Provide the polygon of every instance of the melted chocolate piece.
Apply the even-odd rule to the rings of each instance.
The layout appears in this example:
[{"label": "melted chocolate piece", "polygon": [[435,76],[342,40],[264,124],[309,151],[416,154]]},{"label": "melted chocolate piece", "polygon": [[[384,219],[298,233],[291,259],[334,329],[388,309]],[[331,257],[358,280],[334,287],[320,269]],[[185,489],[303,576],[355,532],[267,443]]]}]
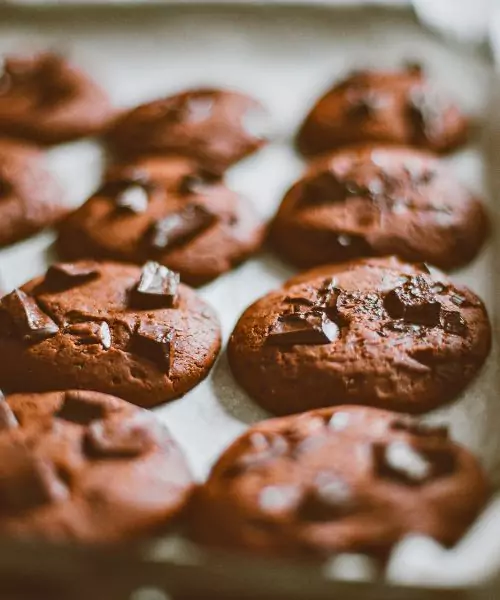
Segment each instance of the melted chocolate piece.
[{"label": "melted chocolate piece", "polygon": [[448,439],[449,435],[449,428],[445,425],[433,425],[424,423],[415,419],[407,418],[397,418],[391,424],[391,430],[407,432],[412,435],[424,437],[435,437],[443,439]]},{"label": "melted chocolate piece", "polygon": [[132,347],[132,351],[142,357],[154,362],[160,370],[169,373],[174,357],[174,352],[175,330],[171,328],[151,323],[141,323],[133,334],[131,339]]},{"label": "melted chocolate piece", "polygon": [[125,458],[136,457],[144,454],[154,446],[156,440],[153,429],[149,427],[141,414],[141,417],[131,417],[126,420],[119,419],[107,421],[96,421],[89,426],[85,436],[85,449],[88,456],[95,458]]},{"label": "melted chocolate piece", "polygon": [[408,485],[421,485],[439,477],[445,476],[453,472],[455,465],[455,457],[452,451],[446,447],[426,447],[400,440],[388,444],[381,442],[373,445],[373,452],[377,473],[381,477],[389,479]]},{"label": "melted chocolate piece", "polygon": [[452,311],[443,309],[441,310],[440,319],[441,325],[444,331],[451,334],[463,337],[467,335],[468,328],[465,320],[458,311]]},{"label": "melted chocolate piece", "polygon": [[0,392],[0,431],[4,431],[14,429],[18,427],[19,423],[14,413],[7,402],[2,392]]},{"label": "melted chocolate piece", "polygon": [[277,321],[269,332],[267,342],[272,345],[319,344],[327,344],[332,342],[339,338],[340,332],[338,325],[333,321],[322,311],[313,311],[315,310],[304,313],[286,313],[279,316]]},{"label": "melted chocolate piece", "polygon": [[69,325],[65,328],[65,332],[76,337],[77,337],[77,343],[84,345],[89,344],[100,344],[105,349],[110,349],[112,340],[111,337],[111,332],[108,324],[104,321],[100,322],[92,321],[80,322]]},{"label": "melted chocolate piece", "polygon": [[63,403],[56,414],[53,416],[67,421],[82,425],[87,425],[94,421],[102,419],[105,415],[105,410],[102,404],[95,401],[95,396],[92,392],[73,390],[65,391]]},{"label": "melted chocolate piece", "polygon": [[213,225],[217,219],[216,215],[210,212],[203,206],[196,204],[188,204],[178,212],[169,215],[155,223],[150,232],[150,242],[153,247],[158,250],[169,250],[173,248],[187,243]]},{"label": "melted chocolate piece", "polygon": [[98,268],[86,266],[75,263],[58,263],[50,267],[46,274],[44,282],[49,288],[64,288],[73,287],[97,278],[100,274]]},{"label": "melted chocolate piece", "polygon": [[140,279],[136,287],[132,290],[131,299],[134,306],[143,309],[152,309],[171,308],[176,306],[178,298],[178,290],[180,282],[179,274],[160,264],[153,261],[149,261],[143,266]]},{"label": "melted chocolate piece", "polygon": [[385,307],[391,318],[396,319],[402,319],[407,322],[432,327],[438,326],[440,322],[441,304],[436,298],[425,279],[419,275],[410,278],[407,282],[389,292],[386,296],[384,302]]},{"label": "melted chocolate piece", "polygon": [[114,201],[117,209],[135,214],[140,214],[147,211],[149,200],[149,195],[147,189],[138,183],[133,183],[125,187],[116,195]]},{"label": "melted chocolate piece", "polygon": [[1,299],[0,304],[0,309],[4,310],[9,316],[17,331],[25,341],[34,342],[42,341],[57,334],[59,330],[58,325],[47,315],[42,311],[34,299],[18,288]]}]

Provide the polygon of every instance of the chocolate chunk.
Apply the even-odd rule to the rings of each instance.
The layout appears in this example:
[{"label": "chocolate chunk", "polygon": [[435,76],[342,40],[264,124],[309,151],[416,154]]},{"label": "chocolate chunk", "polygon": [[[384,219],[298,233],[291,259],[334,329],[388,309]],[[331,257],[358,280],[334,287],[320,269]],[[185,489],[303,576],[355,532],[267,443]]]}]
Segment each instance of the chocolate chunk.
[{"label": "chocolate chunk", "polygon": [[333,473],[323,471],[317,475],[311,487],[307,492],[299,509],[300,517],[309,521],[321,521],[333,519],[347,514],[352,508],[353,504],[353,496],[349,485],[340,477]]},{"label": "chocolate chunk", "polygon": [[115,204],[118,209],[136,214],[140,214],[147,211],[149,200],[149,196],[147,190],[141,185],[135,183],[130,185],[118,193],[115,197]]},{"label": "chocolate chunk", "polygon": [[444,331],[451,334],[463,337],[467,335],[468,328],[465,320],[458,311],[452,311],[443,309],[441,310],[440,319],[441,325]]},{"label": "chocolate chunk", "polygon": [[399,439],[388,444],[378,443],[373,445],[374,458],[378,476],[390,479],[410,485],[417,485],[425,483],[435,478],[449,474],[455,469],[455,457],[451,450],[445,447],[420,447]]},{"label": "chocolate chunk", "polygon": [[66,500],[69,495],[69,490],[60,478],[54,465],[47,457],[35,455],[35,450],[11,442],[11,448],[2,448],[3,461],[0,465],[0,505],[3,510],[14,513],[26,511],[48,504]]},{"label": "chocolate chunk", "polygon": [[44,283],[51,288],[66,288],[76,286],[82,283],[90,281],[97,278],[100,273],[98,268],[76,263],[58,263],[50,267],[46,274]]},{"label": "chocolate chunk", "polygon": [[277,514],[289,512],[297,506],[301,496],[301,491],[297,486],[289,485],[271,485],[269,486],[265,486],[260,492],[258,501],[261,509],[267,513]]},{"label": "chocolate chunk", "polygon": [[150,232],[150,242],[153,247],[158,250],[169,250],[175,247],[185,244],[210,227],[216,222],[217,217],[203,206],[196,204],[188,204],[178,212],[169,215],[155,223]]},{"label": "chocolate chunk", "polygon": [[317,292],[316,306],[325,308],[329,308],[336,307],[336,303],[338,298],[340,294],[343,290],[338,287],[338,283],[336,278],[325,279],[321,287]]},{"label": "chocolate chunk", "polygon": [[139,456],[144,454],[154,446],[156,439],[154,428],[155,423],[149,418],[149,424],[143,416],[138,416],[124,420],[120,419],[105,421],[96,421],[89,426],[85,436],[85,449],[88,456],[98,458],[126,458]]},{"label": "chocolate chunk", "polygon": [[334,341],[340,337],[340,331],[338,325],[334,322],[322,311],[312,311],[305,313],[288,313],[279,316],[277,321],[271,329],[268,335],[267,342],[273,345],[320,344],[326,344]]},{"label": "chocolate chunk", "polygon": [[14,413],[7,402],[2,392],[0,392],[0,431],[4,431],[14,429],[18,427],[19,423]]},{"label": "chocolate chunk", "polygon": [[86,391],[71,390],[64,393],[63,403],[56,414],[55,412],[55,417],[78,424],[85,425],[97,420],[101,419],[106,415],[105,410],[102,404],[96,401],[94,393]]},{"label": "chocolate chunk", "polygon": [[451,302],[457,306],[460,307],[466,305],[467,301],[467,299],[463,296],[457,293],[451,293],[449,297]]},{"label": "chocolate chunk", "polygon": [[410,92],[408,99],[407,110],[413,130],[413,138],[416,143],[420,143],[423,141],[431,140],[438,133],[441,126],[440,119],[441,110],[443,109],[441,99],[434,93],[427,89],[421,87],[417,87]]},{"label": "chocolate chunk", "polygon": [[445,425],[437,425],[427,424],[415,419],[407,418],[396,418],[391,424],[391,429],[398,431],[403,431],[417,436],[428,437],[437,437],[443,439],[448,439],[449,435],[449,428]]},{"label": "chocolate chunk", "polygon": [[141,323],[132,336],[132,351],[142,357],[154,362],[160,369],[168,374],[170,370],[174,357],[174,352],[175,330],[171,328],[151,323]]},{"label": "chocolate chunk", "polygon": [[407,322],[433,327],[439,325],[440,321],[441,304],[435,297],[427,282],[421,275],[410,278],[407,282],[389,292],[386,296],[384,302],[385,307],[391,318],[396,319],[402,319]]},{"label": "chocolate chunk", "polygon": [[78,338],[78,343],[83,345],[90,344],[100,344],[105,349],[109,349],[111,346],[111,334],[109,326],[105,321],[100,322],[92,321],[80,322],[69,325],[65,328],[65,332]]},{"label": "chocolate chunk", "polygon": [[180,282],[179,274],[158,263],[153,261],[149,261],[143,266],[140,279],[136,287],[132,290],[131,297],[132,304],[137,307],[143,309],[153,309],[170,308],[175,307],[178,299],[178,290]]},{"label": "chocolate chunk", "polygon": [[41,310],[34,299],[21,290],[17,289],[0,299],[0,309],[4,310],[9,316],[16,329],[25,341],[34,342],[38,342],[53,336],[58,333],[59,329],[58,325],[47,315]]}]

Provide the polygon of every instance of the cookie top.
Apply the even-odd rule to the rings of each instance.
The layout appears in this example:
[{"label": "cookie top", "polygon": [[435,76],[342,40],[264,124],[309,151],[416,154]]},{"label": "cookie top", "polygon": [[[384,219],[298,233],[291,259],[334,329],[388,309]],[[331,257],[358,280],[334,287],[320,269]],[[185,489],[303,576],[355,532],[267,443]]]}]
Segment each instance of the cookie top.
[{"label": "cookie top", "polygon": [[395,258],[348,263],[303,275],[286,287],[266,295],[248,308],[237,323],[228,345],[229,363],[237,380],[260,405],[276,414],[286,414],[345,403],[366,405],[417,414],[426,412],[452,400],[463,390],[479,370],[490,350],[491,331],[485,307],[479,298],[465,287],[454,284],[439,272],[431,273],[425,265],[402,264]]},{"label": "cookie top", "polygon": [[298,148],[305,155],[317,155],[345,145],[370,142],[408,145],[427,148],[437,152],[449,151],[463,144],[467,139],[468,122],[460,110],[432,86],[419,64],[411,64],[407,68],[397,71],[356,71],[332,88],[316,103],[302,125],[297,137]]},{"label": "cookie top", "polygon": [[133,156],[149,154],[180,154],[194,158],[203,166],[220,174],[233,164],[256,151],[266,143],[268,116],[262,105],[256,100],[239,92],[210,88],[202,88],[187,91],[141,105],[120,117],[109,133],[108,140],[113,152],[118,155]]},{"label": "cookie top", "polygon": [[0,400],[0,533],[7,536],[44,538],[53,541],[74,541],[90,543],[111,543],[159,532],[171,523],[183,507],[192,486],[192,477],[183,455],[166,427],[150,413],[139,409],[115,397],[88,391],[65,391],[42,394],[17,394]]},{"label": "cookie top", "polygon": [[5,139],[0,139],[0,246],[8,245],[25,238],[57,222],[67,211],[62,198],[63,194],[61,189],[53,177],[45,167],[42,154],[35,148]]},{"label": "cookie top", "polygon": [[49,52],[45,52],[31,56],[10,56],[5,59],[0,79],[0,133],[44,144],[55,144],[99,133],[104,129],[115,114],[104,91],[84,73],[67,62],[60,56]]},{"label": "cookie top", "polygon": [[270,238],[277,251],[286,259],[300,267],[309,267],[321,264],[339,262],[365,256],[397,254],[405,260],[417,262],[424,261],[446,270],[463,266],[475,257],[488,234],[488,221],[482,203],[470,193],[434,155],[409,148],[374,146],[365,146],[342,150],[313,164],[304,177],[294,184],[285,196],[272,225]]},{"label": "cookie top", "polygon": [[128,165],[115,166],[109,173],[101,188],[61,225],[58,246],[59,252],[64,259],[73,260],[85,257],[112,259],[138,263],[153,259],[178,272],[185,283],[198,286],[208,282],[240,263],[260,247],[263,236],[263,225],[249,202],[227,188],[221,180],[195,166],[193,160],[180,157],[149,157]]},{"label": "cookie top", "polygon": [[37,278],[0,299],[0,387],[10,392],[41,391],[78,388],[113,394],[140,406],[151,407],[183,395],[207,375],[220,349],[220,327],[214,310],[189,288],[180,283],[177,274],[155,263],[149,262],[142,268],[131,265],[84,261],[75,263],[62,263],[51,266],[44,277]]},{"label": "cookie top", "polygon": [[192,513],[194,537],[204,542],[215,545],[241,548],[265,554],[319,557],[339,552],[367,553],[383,559],[387,558],[392,546],[408,533],[428,535],[448,546],[458,541],[484,505],[488,495],[488,485],[482,469],[471,453],[448,440],[446,428],[426,426],[413,419],[377,409],[343,406],[285,418],[265,421],[252,427],[225,452],[213,469],[207,482],[197,495]]}]

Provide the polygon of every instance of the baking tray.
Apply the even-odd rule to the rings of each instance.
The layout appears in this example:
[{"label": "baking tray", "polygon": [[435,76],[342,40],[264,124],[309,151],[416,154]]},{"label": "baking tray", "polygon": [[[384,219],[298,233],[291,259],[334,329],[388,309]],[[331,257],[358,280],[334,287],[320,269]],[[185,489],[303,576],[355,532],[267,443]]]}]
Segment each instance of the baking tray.
[{"label": "baking tray", "polygon": [[[500,174],[496,161],[500,130],[487,111],[495,78],[493,62],[486,53],[446,43],[424,30],[410,10],[315,7],[307,6],[234,5],[220,6],[204,3],[195,6],[163,5],[120,8],[28,10],[0,7],[0,54],[52,47],[87,69],[107,88],[117,105],[126,106],[195,85],[218,85],[238,88],[260,97],[273,113],[275,141],[270,147],[232,169],[228,175],[229,184],[252,199],[265,219],[273,214],[286,188],[299,176],[304,165],[292,149],[291,138],[306,110],[329,83],[349,69],[362,66],[399,66],[404,59],[421,59],[432,77],[449,90],[467,112],[483,121],[473,145],[446,160],[470,188],[489,198],[494,232],[500,219],[490,190]],[[409,536],[395,549],[384,577],[377,573],[367,558],[345,554],[320,565],[302,565],[216,552],[208,553],[178,537],[159,540],[143,548],[97,549],[60,547],[0,541],[0,597],[35,597],[88,598],[90,594],[107,599],[164,600],[163,589],[179,597],[359,598],[367,599],[500,598],[495,587],[500,565],[500,499],[495,497],[469,534],[453,550],[445,550],[429,539]],[[181,399],[156,410],[183,447],[197,477],[202,479],[220,452],[251,423],[267,417],[233,381],[224,351],[209,378]],[[456,404],[431,416],[451,423],[453,436],[473,450],[481,459],[497,486],[500,480],[500,404],[497,399],[499,374],[495,325],[495,348],[483,372]],[[276,287],[293,272],[273,256],[264,253],[199,292],[220,312],[225,341],[241,311],[256,298]],[[47,152],[48,163],[66,190],[68,202],[76,206],[97,186],[102,168],[102,151],[91,140],[58,147]],[[53,258],[52,233],[48,232],[0,252],[0,278],[6,291],[42,272]],[[455,274],[457,279],[470,285],[483,297],[493,318],[500,302],[494,258],[497,235],[471,267]]]}]

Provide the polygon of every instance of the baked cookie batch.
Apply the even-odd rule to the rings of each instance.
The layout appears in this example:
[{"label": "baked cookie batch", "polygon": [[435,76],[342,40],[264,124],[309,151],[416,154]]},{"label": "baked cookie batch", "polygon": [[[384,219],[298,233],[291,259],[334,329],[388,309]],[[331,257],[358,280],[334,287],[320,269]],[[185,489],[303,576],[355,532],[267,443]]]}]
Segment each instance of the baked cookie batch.
[{"label": "baked cookie batch", "polygon": [[[473,292],[444,274],[475,259],[489,233],[484,204],[453,177],[437,156],[466,142],[468,122],[456,106],[436,91],[417,64],[392,72],[358,71],[337,84],[317,102],[297,132],[297,149],[310,160],[304,175],[288,191],[268,228],[248,200],[229,189],[224,182],[225,171],[269,142],[269,115],[258,101],[240,92],[208,88],[192,89],[124,111],[116,110],[96,83],[58,55],[44,54],[6,58],[0,80],[0,245],[5,246],[56,224],[59,260],[42,275],[1,297],[0,305],[0,449],[0,532],[9,536],[106,543],[140,539],[179,527],[197,542],[267,555],[318,558],[339,552],[365,553],[384,562],[395,544],[410,532],[428,535],[449,546],[458,541],[488,500],[489,482],[475,457],[452,441],[446,427],[426,425],[418,416],[455,400],[479,372],[491,348],[491,328],[484,304]],[[217,312],[191,289],[216,279],[259,251],[264,242],[287,262],[305,270],[250,306],[240,318],[226,348],[233,377],[257,403],[279,418],[255,424],[220,457],[205,483],[196,484],[181,450],[157,416],[146,410],[184,395],[208,375],[222,346]],[[41,147],[93,135],[103,139],[109,160],[101,186],[80,208],[69,214],[61,192],[44,165]]]}]

